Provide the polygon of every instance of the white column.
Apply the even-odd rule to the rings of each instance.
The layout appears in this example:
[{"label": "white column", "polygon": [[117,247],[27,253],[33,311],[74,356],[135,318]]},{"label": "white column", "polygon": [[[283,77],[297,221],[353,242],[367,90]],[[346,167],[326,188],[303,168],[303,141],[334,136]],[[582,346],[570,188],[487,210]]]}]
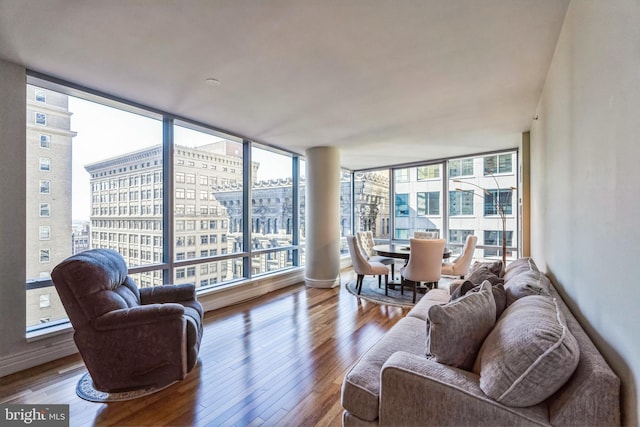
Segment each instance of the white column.
[{"label": "white column", "polygon": [[305,217],[306,245],[305,268],[305,284],[310,287],[329,288],[339,285],[340,255],[340,161],[339,150],[335,147],[314,147],[306,150],[306,170]]}]

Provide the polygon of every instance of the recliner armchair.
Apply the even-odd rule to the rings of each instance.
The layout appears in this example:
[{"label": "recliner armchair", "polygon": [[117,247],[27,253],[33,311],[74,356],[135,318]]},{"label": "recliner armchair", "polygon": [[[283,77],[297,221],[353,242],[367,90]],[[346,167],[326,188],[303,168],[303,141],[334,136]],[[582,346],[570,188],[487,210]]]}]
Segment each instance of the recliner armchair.
[{"label": "recliner armchair", "polygon": [[139,289],[129,275],[125,261],[118,252],[108,249],[92,249],[69,257],[54,268],[51,275],[54,284],[74,329],[74,340],[97,390],[108,392],[124,391],[153,386],[159,387],[182,379],[192,370],[196,363],[203,331],[203,310],[201,304],[197,301],[194,284],[170,285]]}]

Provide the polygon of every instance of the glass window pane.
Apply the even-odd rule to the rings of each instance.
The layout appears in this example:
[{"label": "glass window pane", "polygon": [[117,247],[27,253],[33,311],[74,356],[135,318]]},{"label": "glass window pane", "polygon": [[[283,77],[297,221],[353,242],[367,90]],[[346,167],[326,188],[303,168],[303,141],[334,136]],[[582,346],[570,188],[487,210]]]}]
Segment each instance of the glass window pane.
[{"label": "glass window pane", "polygon": [[442,164],[433,164],[406,169],[409,180],[405,182],[397,182],[395,186],[395,199],[396,205],[394,222],[395,226],[394,238],[405,240],[413,236],[415,231],[441,231],[442,227],[441,208],[441,196],[442,185],[441,172]]},{"label": "glass window pane", "polygon": [[[181,124],[174,126],[174,192],[176,202],[174,206],[175,222],[175,240],[174,244],[176,260],[200,258],[243,252],[243,146],[242,142],[231,137],[204,129]],[[220,269],[202,274],[198,264],[198,268],[176,269],[174,276],[177,282],[194,283],[198,286],[212,283],[219,284],[231,279],[220,274]],[[226,266],[224,271],[231,271]],[[225,265],[232,261],[224,261]]]},{"label": "glass window pane", "polygon": [[[517,207],[513,204],[517,201],[514,189],[517,183],[517,178],[513,171],[512,162],[515,157],[513,151],[489,156],[480,156],[469,160],[474,164],[467,169],[479,171],[472,176],[466,175],[461,178],[452,176],[449,185],[449,244],[454,252],[462,246],[468,234],[473,234],[478,236],[476,255],[480,257],[502,257],[502,232],[503,220],[500,209],[504,209],[504,223],[508,240],[507,259],[511,259],[517,256]],[[454,162],[460,161],[456,159],[450,162],[450,170]]]},{"label": "glass window pane", "polygon": [[341,174],[340,185],[340,210],[341,214],[340,223],[340,237],[341,235],[340,251],[341,255],[348,255],[349,253],[346,237],[347,235],[352,234],[352,199],[351,195],[352,185],[352,173],[343,170],[339,173]]},{"label": "glass window pane", "polygon": [[[155,170],[161,170],[162,121],[28,84],[26,88],[27,110],[26,132],[27,136],[27,243],[26,271],[27,293],[27,330],[66,320],[67,316],[51,283],[49,273],[54,266],[70,255],[91,248],[111,248],[121,252],[129,266],[141,265],[152,262],[153,255],[143,236],[155,235],[162,236],[161,217],[150,214],[147,205],[152,205],[153,200],[145,197],[154,184],[142,181],[141,177]],[[50,294],[49,305],[40,308],[40,295]],[[136,236],[137,240],[129,240],[129,235]]]},{"label": "glass window pane", "polygon": [[[251,240],[252,250],[261,250],[291,246],[293,242],[293,190],[292,171],[293,165],[291,156],[275,152],[254,143],[251,153],[253,166],[252,177],[252,190],[251,211],[252,215],[251,234]],[[274,271],[292,266],[292,262],[279,251],[252,257],[252,274],[259,274],[269,271]],[[269,258],[268,264],[262,261]]]},{"label": "glass window pane", "polygon": [[364,172],[358,172],[354,174],[354,185],[355,189],[354,196],[354,205],[356,222],[355,225],[355,231],[372,231],[375,239],[389,238],[390,228],[390,218],[389,169]]}]

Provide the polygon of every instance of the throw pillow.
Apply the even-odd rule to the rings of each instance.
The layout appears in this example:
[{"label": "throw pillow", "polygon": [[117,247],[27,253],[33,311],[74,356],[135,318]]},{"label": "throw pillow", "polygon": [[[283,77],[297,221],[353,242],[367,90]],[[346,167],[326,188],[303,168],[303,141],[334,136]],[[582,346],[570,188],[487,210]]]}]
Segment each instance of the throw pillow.
[{"label": "throw pillow", "polygon": [[476,285],[469,281],[470,280],[465,280],[462,284],[455,289],[451,295],[450,298],[449,302],[455,301],[465,295],[469,290],[473,289]]},{"label": "throw pillow", "polygon": [[466,279],[475,285],[480,285],[486,280],[490,281],[492,285],[505,282],[492,272],[489,267],[485,266],[481,266],[468,276]]},{"label": "throw pillow", "polygon": [[473,370],[480,375],[480,387],[486,395],[503,404],[515,407],[527,407],[541,403],[553,394],[570,378],[577,366],[580,357],[578,343],[568,328],[555,299],[545,296],[531,296],[518,300],[506,309],[504,313],[484,342],[479,352]]},{"label": "throw pillow", "polygon": [[427,335],[426,354],[437,362],[467,370],[471,370],[478,351],[484,340],[495,324],[495,304],[490,282],[484,282],[478,292],[468,294],[457,300],[444,305],[435,305],[429,308],[427,315],[426,330]]},{"label": "throw pillow", "polygon": [[505,272],[503,276],[505,283],[513,277],[521,273],[531,271],[539,271],[535,263],[532,258],[526,257],[528,258],[521,258],[513,261],[506,266]]},{"label": "throw pillow", "polygon": [[502,269],[502,260],[498,260],[494,261],[475,261],[472,265],[469,271],[469,274],[473,273],[476,270],[481,267],[486,267],[490,271],[497,276],[500,276]]},{"label": "throw pillow", "polygon": [[505,289],[507,293],[507,305],[511,304],[516,300],[526,296],[535,295],[543,295],[550,296],[550,282],[546,275],[538,271],[528,271],[519,274],[516,276],[505,282]]},{"label": "throw pillow", "polygon": [[[507,295],[504,286],[500,283],[491,286],[492,291],[496,307],[496,322],[504,311],[507,305]],[[482,286],[476,286],[468,291],[467,294],[471,292],[479,292],[481,287]]]}]

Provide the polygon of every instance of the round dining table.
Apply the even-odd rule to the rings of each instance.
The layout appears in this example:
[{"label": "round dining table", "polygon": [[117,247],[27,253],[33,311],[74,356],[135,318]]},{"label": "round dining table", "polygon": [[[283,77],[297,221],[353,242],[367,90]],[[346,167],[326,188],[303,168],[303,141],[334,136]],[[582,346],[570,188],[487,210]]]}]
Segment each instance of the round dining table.
[{"label": "round dining table", "polygon": [[[408,260],[410,256],[410,248],[408,244],[402,243],[393,243],[387,244],[375,245],[373,248],[378,255],[382,256]],[[448,259],[451,255],[451,250],[445,247],[443,254],[443,259]]]}]

